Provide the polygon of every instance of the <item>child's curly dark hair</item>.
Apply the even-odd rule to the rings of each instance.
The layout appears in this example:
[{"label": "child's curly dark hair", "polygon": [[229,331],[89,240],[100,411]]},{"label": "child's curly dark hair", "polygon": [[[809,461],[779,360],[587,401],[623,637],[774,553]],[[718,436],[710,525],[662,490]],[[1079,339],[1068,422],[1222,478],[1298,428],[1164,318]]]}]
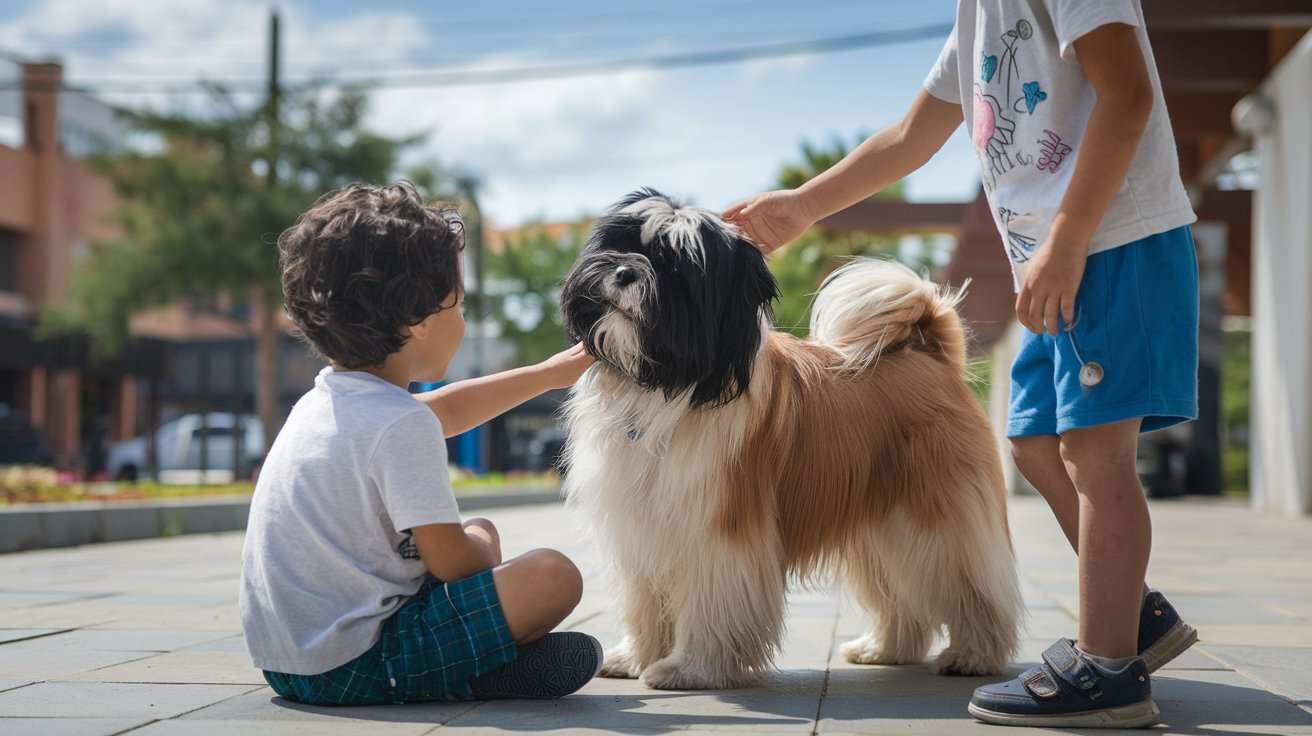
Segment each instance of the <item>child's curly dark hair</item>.
[{"label": "child's curly dark hair", "polygon": [[464,244],[464,226],[452,205],[425,202],[413,184],[404,180],[387,186],[354,184],[324,195],[277,239],[285,310],[301,335],[321,355],[342,368],[355,369],[378,365],[404,345],[403,327],[412,326],[444,308],[450,308],[449,298],[460,290],[459,254]]}]

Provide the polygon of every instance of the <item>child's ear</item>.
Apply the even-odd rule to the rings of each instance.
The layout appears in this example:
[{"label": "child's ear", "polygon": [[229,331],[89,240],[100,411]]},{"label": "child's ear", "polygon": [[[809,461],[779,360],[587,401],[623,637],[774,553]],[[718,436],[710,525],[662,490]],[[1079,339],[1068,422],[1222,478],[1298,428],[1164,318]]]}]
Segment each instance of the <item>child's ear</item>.
[{"label": "child's ear", "polygon": [[403,325],[401,328],[401,333],[403,337],[408,338],[416,337],[423,340],[426,337],[428,328],[426,319],[414,325],[407,326]]}]

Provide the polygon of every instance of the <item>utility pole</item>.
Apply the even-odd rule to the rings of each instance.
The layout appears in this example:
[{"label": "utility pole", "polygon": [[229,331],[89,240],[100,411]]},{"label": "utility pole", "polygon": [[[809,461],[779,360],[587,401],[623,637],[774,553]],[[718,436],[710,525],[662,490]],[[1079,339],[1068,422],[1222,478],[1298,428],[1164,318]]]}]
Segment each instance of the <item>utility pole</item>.
[{"label": "utility pole", "polygon": [[[485,349],[486,307],[487,303],[484,285],[484,252],[483,221],[477,197],[477,182],[471,175],[458,176],[456,183],[466,204],[464,220],[465,226],[466,246],[473,261],[473,322],[475,326],[473,345],[474,350],[472,372],[474,376],[486,375]],[[471,432],[477,443],[477,471],[482,472],[488,468],[491,451],[491,422]]]},{"label": "utility pole", "polygon": [[477,183],[472,176],[461,176],[456,182],[467,205],[467,213],[465,219],[466,244],[473,259],[474,294],[473,307],[475,330],[473,365],[473,375],[478,376],[485,375],[486,369],[485,340],[484,329],[486,321],[486,302],[484,286],[484,252],[483,221],[477,197]]},{"label": "utility pole", "polygon": [[266,180],[269,189],[274,190],[277,185],[277,164],[279,152],[280,124],[280,21],[277,9],[272,9],[270,13],[268,59],[268,102],[267,106],[269,147],[270,152]]},{"label": "utility pole", "polygon": [[[280,363],[281,332],[278,320],[278,297],[261,286],[252,288],[252,300],[258,325],[257,340],[257,356],[256,407],[264,432],[264,448],[266,453],[280,428],[281,410],[278,402],[281,384]],[[271,194],[278,187],[278,172],[280,125],[280,21],[277,9],[270,9],[268,48],[268,98],[266,106],[268,145],[266,184]]]}]

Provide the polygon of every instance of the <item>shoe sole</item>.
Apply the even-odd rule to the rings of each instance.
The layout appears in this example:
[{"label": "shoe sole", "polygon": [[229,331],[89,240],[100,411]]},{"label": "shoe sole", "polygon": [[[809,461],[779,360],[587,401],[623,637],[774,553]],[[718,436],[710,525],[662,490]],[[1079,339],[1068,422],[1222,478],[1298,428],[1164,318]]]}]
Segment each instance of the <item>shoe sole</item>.
[{"label": "shoe sole", "polygon": [[1140,655],[1144,660],[1150,673],[1155,672],[1187,650],[1198,641],[1197,630],[1180,620],[1165,634],[1156,642]]},{"label": "shoe sole", "polygon": [[604,652],[600,643],[593,637],[577,632],[554,632],[527,646],[531,651],[521,651],[521,657],[503,668],[476,679],[474,697],[481,700],[502,699],[553,699],[563,697],[579,690],[596,676],[603,662]]},{"label": "shoe sole", "polygon": [[1157,722],[1161,713],[1152,698],[1143,702],[1112,708],[1068,714],[1021,715],[996,712],[977,706],[972,702],[968,707],[968,712],[978,720],[996,725],[1040,727],[1105,728],[1136,728],[1149,726]]}]

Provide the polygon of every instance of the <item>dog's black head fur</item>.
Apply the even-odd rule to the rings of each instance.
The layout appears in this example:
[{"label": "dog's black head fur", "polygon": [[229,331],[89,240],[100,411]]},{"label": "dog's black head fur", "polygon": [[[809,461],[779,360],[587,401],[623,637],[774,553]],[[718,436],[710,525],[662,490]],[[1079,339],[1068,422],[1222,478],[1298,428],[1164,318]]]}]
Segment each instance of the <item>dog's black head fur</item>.
[{"label": "dog's black head fur", "polygon": [[565,281],[562,298],[567,334],[572,341],[582,341],[590,354],[644,388],[662,391],[669,400],[688,391],[691,406],[722,405],[745,392],[762,337],[762,324],[772,322],[771,301],[778,296],[777,285],[757,247],[711,212],[681,206],[653,189],[641,189],[618,201],[594,226],[585,249]]}]

